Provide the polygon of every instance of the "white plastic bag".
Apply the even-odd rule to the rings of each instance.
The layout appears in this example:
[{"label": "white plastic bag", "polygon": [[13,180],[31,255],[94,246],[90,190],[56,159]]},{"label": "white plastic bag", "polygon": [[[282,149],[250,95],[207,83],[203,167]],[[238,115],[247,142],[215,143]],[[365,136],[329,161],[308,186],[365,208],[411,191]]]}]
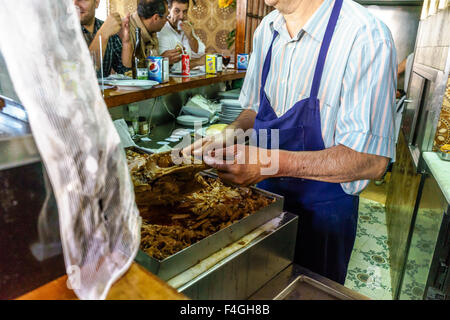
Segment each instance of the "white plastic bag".
[{"label": "white plastic bag", "polygon": [[134,201],[134,192],[120,140],[101,95],[88,50],[82,34],[78,17],[72,0],[0,0],[0,50],[3,55],[16,92],[27,111],[32,131],[53,188],[58,208],[61,240],[66,267],[72,280],[71,285],[80,299],[104,299],[112,283],[128,269],[138,250],[140,239],[140,217]]}]

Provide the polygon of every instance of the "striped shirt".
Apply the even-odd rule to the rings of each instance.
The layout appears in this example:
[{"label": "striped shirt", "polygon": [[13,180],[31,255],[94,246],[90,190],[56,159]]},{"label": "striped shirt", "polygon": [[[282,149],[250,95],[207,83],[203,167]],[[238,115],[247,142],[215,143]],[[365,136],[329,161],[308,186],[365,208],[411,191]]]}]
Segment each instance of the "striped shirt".
[{"label": "striped shirt", "polygon": [[[395,146],[394,113],[397,73],[397,59],[393,39],[387,26],[358,4],[349,0],[344,0],[342,8],[330,46],[324,68],[319,93],[322,137],[326,148],[341,144],[359,152],[384,156],[395,160]],[[273,45],[271,66],[264,89],[274,111],[281,116],[298,101],[309,97],[315,68],[324,33],[334,4],[334,0],[325,0],[297,35],[291,38],[287,30],[284,17],[276,10],[267,15],[256,30],[253,39],[253,50],[239,100],[243,107],[258,111],[262,67],[272,39],[274,29],[280,34],[275,40]],[[347,194],[358,194],[369,184],[368,179],[340,184]]]}]

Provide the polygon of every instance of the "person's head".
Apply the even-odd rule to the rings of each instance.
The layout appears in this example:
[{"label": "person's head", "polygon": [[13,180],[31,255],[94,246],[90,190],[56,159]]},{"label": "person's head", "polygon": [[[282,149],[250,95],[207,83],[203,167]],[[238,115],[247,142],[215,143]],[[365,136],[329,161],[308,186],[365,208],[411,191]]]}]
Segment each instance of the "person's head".
[{"label": "person's head", "polygon": [[140,0],[137,8],[137,12],[142,22],[145,26],[148,32],[158,32],[162,29],[166,22],[168,13],[166,0]]},{"label": "person's head", "polygon": [[98,8],[100,0],[74,0],[74,5],[79,7],[80,13],[80,21],[81,25],[88,25],[94,21],[95,17],[95,9]]},{"label": "person's head", "polygon": [[172,26],[176,28],[178,26],[178,22],[187,20],[187,16],[189,7],[189,0],[168,0],[168,4],[169,14],[168,19]]}]

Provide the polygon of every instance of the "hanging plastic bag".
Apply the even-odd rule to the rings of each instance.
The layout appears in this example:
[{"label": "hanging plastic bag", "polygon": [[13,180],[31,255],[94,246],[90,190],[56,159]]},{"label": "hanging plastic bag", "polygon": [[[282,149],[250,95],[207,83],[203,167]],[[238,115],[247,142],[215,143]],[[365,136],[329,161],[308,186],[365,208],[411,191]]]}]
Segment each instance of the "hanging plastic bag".
[{"label": "hanging plastic bag", "polygon": [[111,285],[128,269],[138,250],[140,239],[140,217],[135,204],[133,189],[120,139],[115,129],[100,92],[88,49],[83,38],[78,17],[72,0],[22,0],[18,1],[0,0],[0,50],[3,55],[16,92],[27,111],[31,128],[54,192],[58,208],[60,233],[66,267],[71,279],[70,285],[80,299],[104,299]]}]

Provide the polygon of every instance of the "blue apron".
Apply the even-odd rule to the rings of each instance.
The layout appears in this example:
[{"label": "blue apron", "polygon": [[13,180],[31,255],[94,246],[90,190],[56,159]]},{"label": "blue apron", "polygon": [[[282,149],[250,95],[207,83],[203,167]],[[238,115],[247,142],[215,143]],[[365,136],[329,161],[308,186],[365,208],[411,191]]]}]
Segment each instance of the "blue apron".
[{"label": "blue apron", "polygon": [[[348,264],[353,247],[356,234],[359,197],[346,194],[339,183],[330,183],[297,178],[269,178],[259,183],[257,187],[285,196],[285,210],[299,215],[299,225],[294,262],[337,282],[343,284],[346,276]],[[342,0],[336,0],[329,20],[320,51],[311,90],[310,97],[297,102],[282,117],[277,117],[265,93],[264,88],[270,68],[273,42],[278,35],[277,31],[274,31],[273,39],[263,66],[260,93],[260,106],[254,123],[259,145],[262,141],[259,130],[265,130],[266,135],[267,147],[271,146],[271,129],[279,129],[279,149],[293,151],[314,151],[326,149],[322,138],[320,115],[320,104],[317,97],[327,53],[342,6]]]}]

